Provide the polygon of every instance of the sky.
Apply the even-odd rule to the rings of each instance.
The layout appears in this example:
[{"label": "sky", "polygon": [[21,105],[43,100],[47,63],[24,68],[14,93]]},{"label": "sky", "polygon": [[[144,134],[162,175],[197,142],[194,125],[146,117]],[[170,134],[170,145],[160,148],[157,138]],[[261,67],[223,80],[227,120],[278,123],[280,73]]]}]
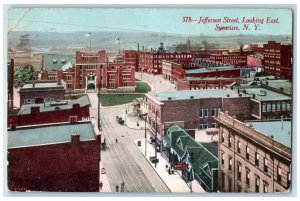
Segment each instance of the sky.
[{"label": "sky", "polygon": [[[87,31],[91,32],[96,31],[143,31],[176,34],[180,34],[197,35],[201,34],[208,35],[214,35],[261,34],[270,34],[279,35],[286,34],[291,35],[292,31],[292,14],[291,10],[285,9],[255,9],[205,8],[77,8],[24,8],[16,8],[12,7],[5,13],[5,17],[7,24],[7,29],[9,32],[14,31],[25,31],[68,32]],[[200,17],[205,18],[222,20],[226,17],[233,19],[238,17],[239,23],[203,23],[198,24]],[[255,24],[249,22],[249,30],[242,30],[244,26],[242,22],[242,18],[253,19],[262,19],[265,21],[257,27],[255,31]],[[219,31],[215,29],[217,24],[221,26],[238,26],[240,30],[225,30]],[[265,23],[268,17],[274,19],[278,18],[278,23]],[[185,15],[196,21],[188,22],[182,22]]]}]

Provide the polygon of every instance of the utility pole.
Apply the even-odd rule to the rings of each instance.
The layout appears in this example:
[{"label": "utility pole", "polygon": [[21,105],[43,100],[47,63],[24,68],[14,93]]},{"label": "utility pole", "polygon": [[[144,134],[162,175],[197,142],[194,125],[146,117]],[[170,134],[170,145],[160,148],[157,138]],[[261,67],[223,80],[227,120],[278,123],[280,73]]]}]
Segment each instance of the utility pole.
[{"label": "utility pole", "polygon": [[[155,159],[157,162],[157,108],[155,111]],[[155,163],[155,168],[157,165],[157,163]]]},{"label": "utility pole", "polygon": [[147,113],[143,114],[143,115],[145,119],[145,157],[147,157],[147,132],[146,127],[147,117]]}]

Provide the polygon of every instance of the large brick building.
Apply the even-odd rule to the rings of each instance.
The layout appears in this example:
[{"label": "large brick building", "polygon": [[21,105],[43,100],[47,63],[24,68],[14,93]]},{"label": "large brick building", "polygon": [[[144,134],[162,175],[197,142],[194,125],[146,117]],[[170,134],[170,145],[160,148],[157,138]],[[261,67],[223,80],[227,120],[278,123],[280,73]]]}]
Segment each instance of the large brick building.
[{"label": "large brick building", "polygon": [[236,115],[239,119],[243,120],[251,118],[250,107],[250,96],[241,96],[233,90],[223,89],[218,89],[216,90],[196,90],[188,91],[166,92],[161,92],[154,94],[150,93],[146,94],[146,99],[148,106],[148,117],[149,129],[154,135],[157,128],[158,137],[160,140],[165,130],[165,125],[171,122],[183,122],[183,127],[185,130],[194,129],[204,129],[214,127],[216,127],[216,123],[214,118],[217,114],[218,110],[227,111],[232,115]]},{"label": "large brick building", "polygon": [[245,54],[213,54],[210,56],[210,60],[216,62],[225,64],[232,65],[240,67],[246,66],[247,64],[247,55]]},{"label": "large brick building", "polygon": [[[95,53],[76,52],[76,57],[75,66],[70,62],[63,64],[58,67],[45,68],[42,72],[41,79],[44,80],[63,80],[65,85],[66,89],[77,90],[81,89],[88,90],[94,90],[100,88],[105,91],[109,90],[128,91],[133,91],[135,87],[135,76],[134,78],[135,66],[136,64],[131,60],[127,56],[125,61],[121,58],[118,57],[118,60],[114,62],[107,62],[107,56],[106,51],[103,50]],[[61,56],[56,56],[58,57],[53,60],[58,61]]]},{"label": "large brick building", "polygon": [[186,63],[186,64],[192,61],[192,54],[188,52],[173,52],[175,53],[164,52],[140,51],[139,54],[139,71],[154,74],[162,74],[162,62],[163,60],[172,61],[179,63]]},{"label": "large brick building", "polygon": [[274,41],[268,41],[268,44],[264,44],[263,48],[264,62],[264,71],[280,77],[282,77],[291,80],[292,78],[292,45],[290,44],[283,44],[277,43]]},{"label": "large brick building", "polygon": [[218,178],[219,191],[224,192],[255,192],[259,193],[280,192],[286,192],[290,190],[291,176],[291,121],[287,120],[268,121],[258,122],[253,121],[246,124],[223,112],[219,112],[218,116],[216,117],[219,127],[219,180]]},{"label": "large brick building", "polygon": [[23,105],[19,111],[17,115],[8,115],[7,126],[9,128],[16,126],[20,126],[42,124],[53,123],[73,121],[79,121],[89,119],[90,114],[89,112],[90,102],[88,96],[84,96],[74,100],[65,100],[55,101],[37,104],[31,104]]},{"label": "large brick building", "polygon": [[101,142],[101,136],[95,134],[91,121],[87,122],[78,122],[75,124],[65,123],[18,127],[19,128],[12,128],[8,130],[7,166],[8,182],[8,188],[12,191],[51,191],[56,192],[60,191],[67,192],[95,192],[99,191],[100,146]]}]

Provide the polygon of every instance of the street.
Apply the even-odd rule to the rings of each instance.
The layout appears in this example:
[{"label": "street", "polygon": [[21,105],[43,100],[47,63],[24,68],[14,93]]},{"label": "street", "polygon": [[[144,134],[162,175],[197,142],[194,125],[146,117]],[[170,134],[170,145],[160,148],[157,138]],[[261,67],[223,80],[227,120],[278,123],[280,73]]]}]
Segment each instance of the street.
[{"label": "street", "polygon": [[[112,191],[116,193],[116,186],[121,184],[123,181],[125,184],[125,192],[170,192],[159,176],[157,174],[143,156],[134,143],[134,139],[140,138],[144,136],[144,130],[134,130],[116,123],[116,116],[125,114],[125,108],[123,104],[119,106],[109,107],[100,107],[100,111],[102,124],[102,142],[105,138],[108,149],[101,152],[101,160],[103,165],[106,169],[106,171]],[[88,93],[92,105],[91,110],[91,118],[97,120],[97,97],[96,93]],[[93,124],[97,127],[97,123]]]}]

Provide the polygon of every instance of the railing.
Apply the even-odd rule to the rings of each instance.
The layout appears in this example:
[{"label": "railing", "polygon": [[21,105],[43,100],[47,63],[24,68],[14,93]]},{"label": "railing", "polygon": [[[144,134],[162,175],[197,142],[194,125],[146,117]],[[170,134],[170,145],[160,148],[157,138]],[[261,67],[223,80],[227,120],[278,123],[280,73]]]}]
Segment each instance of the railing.
[{"label": "railing", "polygon": [[230,127],[235,130],[239,131],[239,133],[244,134],[246,137],[251,139],[259,143],[263,146],[268,148],[272,151],[282,155],[290,160],[291,160],[291,149],[287,147],[267,136],[259,132],[254,129],[250,128],[247,126],[242,122],[232,117],[225,113],[219,111],[216,120]]}]

